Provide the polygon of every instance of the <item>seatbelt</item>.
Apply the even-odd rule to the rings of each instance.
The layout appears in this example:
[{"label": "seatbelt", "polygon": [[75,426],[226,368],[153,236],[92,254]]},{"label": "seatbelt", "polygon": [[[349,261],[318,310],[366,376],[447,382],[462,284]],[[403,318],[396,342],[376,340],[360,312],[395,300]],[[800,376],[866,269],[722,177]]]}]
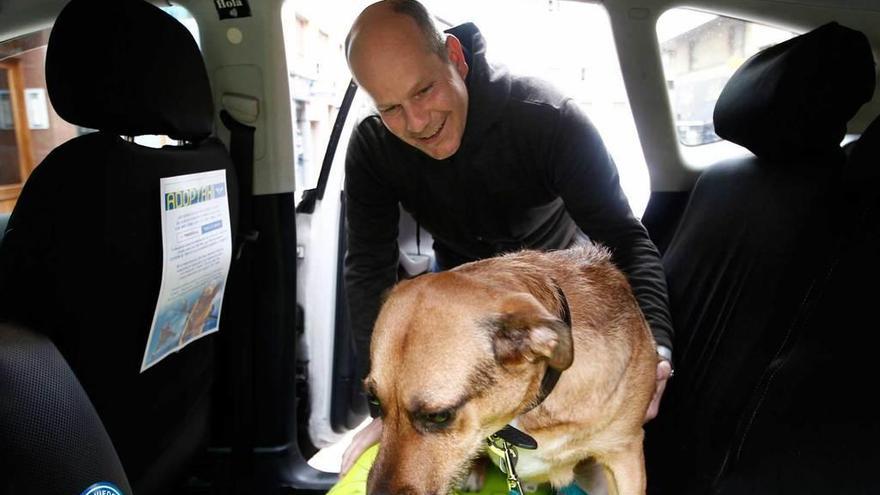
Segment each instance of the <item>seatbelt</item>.
[{"label": "seatbelt", "polygon": [[232,441],[232,465],[234,493],[248,493],[253,470],[254,430],[253,387],[253,349],[252,328],[254,305],[252,298],[253,274],[253,249],[246,249],[247,245],[257,241],[259,234],[255,227],[253,211],[253,165],[255,128],[237,121],[224,109],[220,113],[221,120],[230,133],[229,149],[239,183],[239,223],[234,244],[233,263],[230,272],[234,297],[229,309],[231,332],[230,342],[234,351],[228,375],[232,385],[233,436]]},{"label": "seatbelt", "polygon": [[349,84],[338,112],[328,143],[323,160],[317,184],[315,188],[304,191],[302,199],[296,208],[296,213],[313,213],[317,201],[323,199],[336,150],[344,124],[358,87],[352,78]]},{"label": "seatbelt", "polygon": [[[223,124],[230,132],[229,152],[236,169],[239,185],[239,228],[236,236],[230,278],[234,283],[234,303],[228,310],[231,314],[229,320],[233,335],[230,341],[235,351],[229,374],[232,383],[233,413],[232,467],[234,493],[248,493],[252,486],[247,482],[253,475],[254,428],[253,389],[253,344],[252,331],[253,313],[255,305],[249,289],[253,286],[253,250],[245,247],[259,239],[259,232],[255,227],[253,212],[253,165],[255,128],[239,122],[227,110],[221,110],[220,117]],[[296,208],[297,213],[304,212],[313,213],[316,201],[323,198],[338,141],[357,88],[353,79],[348,86],[331,133],[316,188],[305,191],[303,199]]]},{"label": "seatbelt", "polygon": [[254,139],[255,127],[246,125],[238,121],[225,110],[221,110],[220,114],[221,120],[226,128],[230,131],[230,139],[229,152],[236,170],[239,187],[239,227],[236,237],[235,247],[233,255],[233,260],[240,260],[245,244],[257,241],[259,233],[254,229],[254,222],[252,209],[253,187],[253,171]]}]

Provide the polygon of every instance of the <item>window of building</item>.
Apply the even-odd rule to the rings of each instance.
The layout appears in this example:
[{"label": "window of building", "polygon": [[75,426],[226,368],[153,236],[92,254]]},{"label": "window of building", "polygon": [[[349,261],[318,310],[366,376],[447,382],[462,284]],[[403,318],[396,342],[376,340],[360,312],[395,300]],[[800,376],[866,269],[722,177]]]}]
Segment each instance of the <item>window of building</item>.
[{"label": "window of building", "polygon": [[46,88],[44,69],[45,54],[50,30],[46,29],[0,43],[0,213],[7,213],[12,210],[20,193],[22,185],[36,165],[42,161],[54,147],[80,134],[80,129],[63,121],[52,109]]},{"label": "window of building", "polygon": [[685,9],[671,9],[661,15],[657,23],[657,30],[664,70],[678,138],[682,145],[692,147],[722,141],[714,132],[713,113],[715,104],[726,82],[745,60],[765,48],[786,40],[798,34],[757,23]]}]

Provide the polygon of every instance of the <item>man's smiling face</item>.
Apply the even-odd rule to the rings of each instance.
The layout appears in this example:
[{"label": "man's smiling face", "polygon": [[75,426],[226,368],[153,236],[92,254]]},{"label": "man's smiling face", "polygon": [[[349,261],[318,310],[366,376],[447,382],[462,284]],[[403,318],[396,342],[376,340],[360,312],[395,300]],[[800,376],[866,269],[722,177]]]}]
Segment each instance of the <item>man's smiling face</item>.
[{"label": "man's smiling face", "polygon": [[446,42],[447,59],[430,50],[415,22],[407,16],[399,15],[382,25],[363,30],[352,46],[349,56],[350,66],[357,82],[373,99],[385,126],[397,137],[435,159],[445,159],[455,154],[461,143],[467,118],[468,94],[464,79],[468,70],[459,41],[450,35]]}]

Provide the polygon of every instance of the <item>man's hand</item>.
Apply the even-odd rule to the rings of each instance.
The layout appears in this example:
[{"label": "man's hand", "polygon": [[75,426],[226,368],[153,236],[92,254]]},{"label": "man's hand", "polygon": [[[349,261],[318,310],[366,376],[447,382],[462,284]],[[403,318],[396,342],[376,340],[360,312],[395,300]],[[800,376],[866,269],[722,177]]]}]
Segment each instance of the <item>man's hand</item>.
[{"label": "man's hand", "polygon": [[362,453],[375,444],[378,443],[381,437],[383,425],[381,418],[374,418],[368,425],[354,435],[351,443],[344,453],[342,460],[340,477],[344,476],[355,463]]},{"label": "man's hand", "polygon": [[645,423],[655,418],[658,413],[661,400],[668,380],[672,374],[672,367],[670,362],[665,359],[661,359],[658,363],[656,373],[656,387],[655,392],[649,405],[645,417]]}]

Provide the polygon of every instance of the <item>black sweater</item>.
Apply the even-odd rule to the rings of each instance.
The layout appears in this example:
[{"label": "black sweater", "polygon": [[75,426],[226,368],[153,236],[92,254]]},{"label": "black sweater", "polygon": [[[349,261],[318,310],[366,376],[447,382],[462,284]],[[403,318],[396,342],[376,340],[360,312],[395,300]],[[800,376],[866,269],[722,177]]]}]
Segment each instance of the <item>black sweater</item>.
[{"label": "black sweater", "polygon": [[612,251],[613,261],[625,272],[658,344],[671,348],[672,335],[665,278],[657,250],[641,223],[634,217],[620,185],[617,170],[594,127],[575,103],[541,80],[510,75],[504,68],[487,63],[484,38],[473,24],[465,24],[447,31],[457,36],[465,48],[469,69],[467,80],[469,104],[465,130],[459,150],[450,158],[437,161],[399,140],[385,128],[377,114],[366,117],[354,128],[346,156],[347,242],[345,277],[358,370],[362,379],[369,369],[369,339],[383,293],[397,281],[399,203],[433,236],[437,265],[445,269],[467,262],[523,248],[556,249],[571,246],[579,229]]}]

